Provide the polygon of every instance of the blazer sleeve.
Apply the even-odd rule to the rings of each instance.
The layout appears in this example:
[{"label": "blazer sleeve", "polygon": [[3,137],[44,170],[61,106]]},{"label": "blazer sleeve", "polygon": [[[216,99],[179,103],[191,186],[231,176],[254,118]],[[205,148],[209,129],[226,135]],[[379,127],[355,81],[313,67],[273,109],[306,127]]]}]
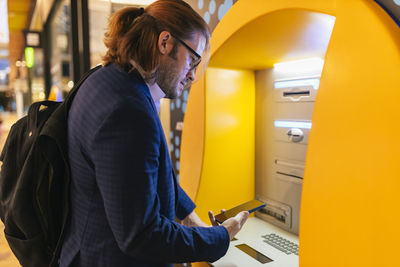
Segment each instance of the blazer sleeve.
[{"label": "blazer sleeve", "polygon": [[[115,105],[99,127],[89,145],[90,153],[95,167],[96,181],[103,199],[106,216],[116,241],[123,252],[136,258],[157,262],[215,261],[225,254],[229,246],[229,235],[224,226],[210,227],[189,227],[181,225],[167,218],[160,214],[160,203],[157,193],[157,184],[161,139],[157,122],[152,110],[146,110],[142,99],[127,98]],[[181,188],[179,189],[178,206],[178,216],[185,216],[192,208],[191,201]]]},{"label": "blazer sleeve", "polygon": [[181,220],[185,219],[195,208],[196,206],[179,184],[178,185],[178,200],[176,211],[176,217]]}]

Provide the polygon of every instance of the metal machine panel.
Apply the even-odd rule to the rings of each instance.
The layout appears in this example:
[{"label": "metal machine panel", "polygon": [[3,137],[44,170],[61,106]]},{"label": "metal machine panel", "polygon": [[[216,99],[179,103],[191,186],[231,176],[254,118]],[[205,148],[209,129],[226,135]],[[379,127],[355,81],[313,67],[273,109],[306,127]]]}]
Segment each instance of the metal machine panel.
[{"label": "metal machine panel", "polygon": [[302,71],[300,76],[293,73],[286,74],[282,72],[277,73],[275,69],[268,69],[256,72],[256,97],[257,101],[256,108],[256,134],[256,197],[268,203],[265,208],[256,213],[258,217],[293,233],[298,234],[299,224],[300,204],[306,154],[310,131],[312,127],[312,113],[316,95],[318,91],[320,74],[322,70],[322,66],[308,73]]}]

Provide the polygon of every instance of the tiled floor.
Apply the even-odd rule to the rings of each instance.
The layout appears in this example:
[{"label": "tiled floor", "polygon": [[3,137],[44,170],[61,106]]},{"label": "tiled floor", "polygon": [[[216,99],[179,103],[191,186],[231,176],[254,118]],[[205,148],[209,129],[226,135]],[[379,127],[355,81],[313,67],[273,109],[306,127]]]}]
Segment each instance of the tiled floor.
[{"label": "tiled floor", "polygon": [[[4,226],[0,221],[0,267],[15,267],[20,266],[20,264],[11,251],[6,240],[4,236]],[[3,113],[1,114],[3,121],[1,125],[0,148],[0,152],[2,149],[5,141],[12,124],[17,120],[17,118],[16,114],[12,113]]]}]

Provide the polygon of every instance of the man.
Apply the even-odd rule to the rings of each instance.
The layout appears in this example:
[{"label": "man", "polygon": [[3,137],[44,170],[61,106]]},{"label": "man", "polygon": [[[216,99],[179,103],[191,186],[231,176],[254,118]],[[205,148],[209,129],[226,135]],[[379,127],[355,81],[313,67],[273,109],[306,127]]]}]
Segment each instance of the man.
[{"label": "man", "polygon": [[[226,254],[231,239],[238,232],[249,215],[246,211],[218,226],[212,213],[209,214],[213,226],[210,227],[201,221],[194,211],[195,206],[176,181],[158,114],[159,99],[163,97],[175,98],[190,86],[195,77],[195,71],[209,43],[209,30],[202,18],[187,4],[180,0],[161,0],[149,5],[146,9],[126,8],[118,11],[111,17],[105,39],[108,50],[104,58],[104,67],[92,74],[83,84],[75,97],[69,112],[68,127],[69,156],[71,167],[71,216],[61,254],[61,266],[110,266],[114,267],[133,266],[170,266],[173,262],[214,261]],[[175,222],[175,217],[183,221],[183,225]]]}]

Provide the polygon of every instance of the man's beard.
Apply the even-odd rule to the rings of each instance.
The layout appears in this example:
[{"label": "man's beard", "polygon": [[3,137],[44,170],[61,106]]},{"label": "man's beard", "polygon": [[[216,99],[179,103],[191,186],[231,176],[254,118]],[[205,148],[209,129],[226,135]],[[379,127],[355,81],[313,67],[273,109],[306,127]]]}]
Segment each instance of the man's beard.
[{"label": "man's beard", "polygon": [[179,95],[177,88],[180,84],[176,79],[177,79],[177,72],[175,63],[174,59],[170,58],[168,62],[164,62],[160,64],[157,70],[156,75],[156,81],[159,86],[165,94],[165,97],[170,99],[174,99],[180,96]]}]

